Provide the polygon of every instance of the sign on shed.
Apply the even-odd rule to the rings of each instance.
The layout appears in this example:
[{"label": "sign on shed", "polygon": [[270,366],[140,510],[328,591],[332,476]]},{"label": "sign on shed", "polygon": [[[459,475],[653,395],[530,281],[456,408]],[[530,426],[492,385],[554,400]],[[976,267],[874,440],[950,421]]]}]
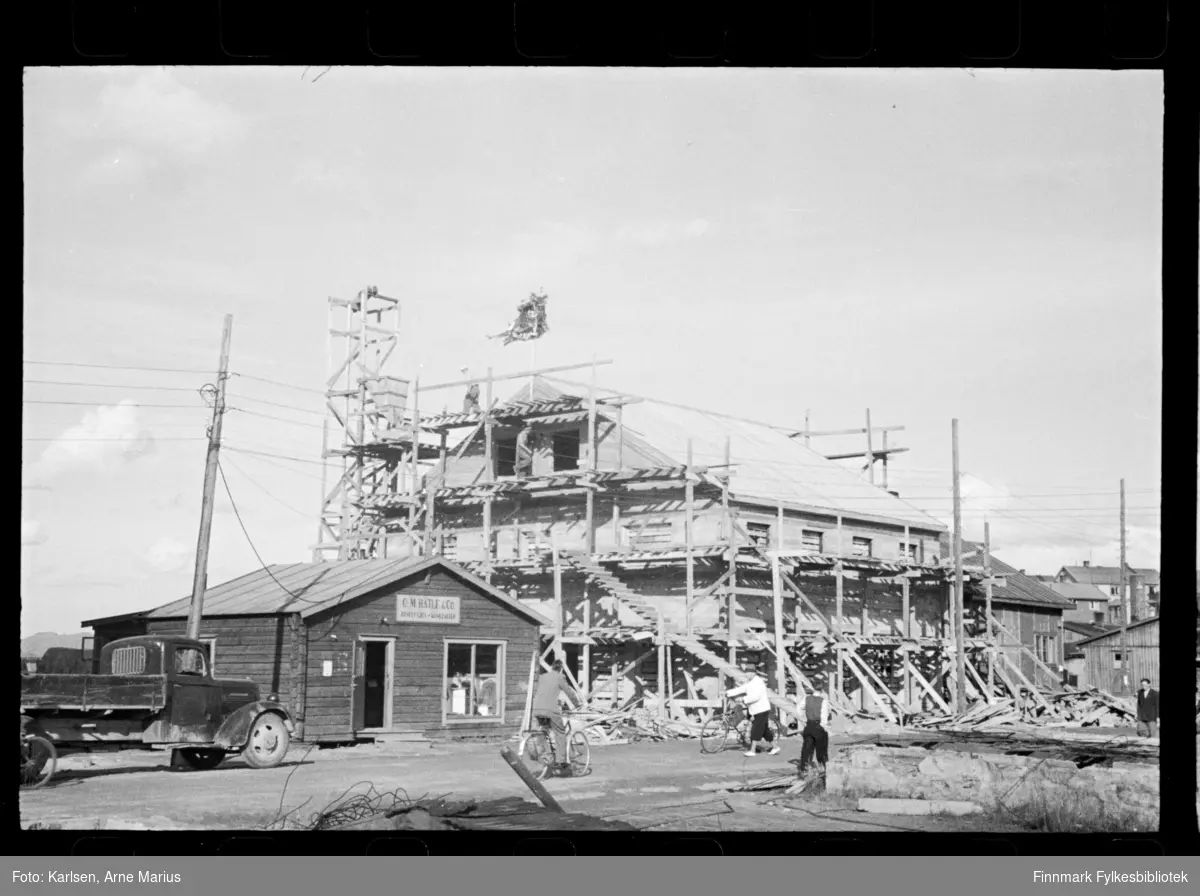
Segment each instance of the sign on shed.
[{"label": "sign on shed", "polygon": [[396,621],[403,622],[445,624],[460,624],[460,597],[442,597],[408,594],[399,594],[397,598]]}]

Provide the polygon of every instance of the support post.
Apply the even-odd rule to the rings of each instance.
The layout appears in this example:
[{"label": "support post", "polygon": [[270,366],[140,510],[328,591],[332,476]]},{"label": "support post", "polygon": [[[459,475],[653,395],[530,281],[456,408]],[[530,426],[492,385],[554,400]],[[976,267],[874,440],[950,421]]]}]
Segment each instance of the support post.
[{"label": "support post", "polygon": [[590,634],[591,628],[591,604],[590,587],[586,578],[583,585],[583,599],[582,608],[584,636],[590,638],[581,645],[581,672],[580,683],[582,692],[581,696],[586,703],[590,703],[591,684],[590,680],[591,654]]},{"label": "support post", "polygon": [[838,557],[834,567],[835,583],[835,638],[838,643],[836,674],[836,682],[835,686],[840,696],[844,696],[844,659],[840,644],[842,639],[844,586],[842,560],[844,553],[842,516],[838,514],[837,519],[837,551]]},{"label": "support post", "polygon": [[419,551],[421,546],[417,541],[416,524],[417,510],[416,499],[418,487],[420,431],[419,388],[420,379],[419,374],[414,380],[411,434],[412,439],[409,490],[409,515],[410,555],[414,555]]},{"label": "support post", "polygon": [[[597,446],[596,441],[597,431],[596,381],[597,375],[594,355],[589,393],[588,428],[588,470],[592,475],[598,470],[597,457]],[[595,497],[594,482],[589,482],[589,487],[585,496],[586,506],[586,549],[589,557],[595,554],[596,547],[595,528],[595,510],[594,503]]]},{"label": "support post", "polygon": [[658,616],[657,628],[658,648],[658,672],[657,676],[658,698],[658,716],[660,720],[666,720],[666,651],[667,647],[663,614],[660,609]]},{"label": "support post", "polygon": [[554,618],[555,631],[554,642],[554,650],[557,659],[565,659],[563,655],[564,606],[561,567],[556,534],[552,539],[551,547],[552,551],[554,598],[555,613]]},{"label": "support post", "polygon": [[1126,544],[1126,522],[1125,479],[1120,479],[1120,586],[1123,616],[1121,634],[1119,641],[1121,652],[1121,695],[1129,693],[1131,684],[1129,676],[1130,662],[1127,633],[1128,627],[1132,621],[1132,605],[1128,586]]},{"label": "support post", "polygon": [[885,429],[882,434],[882,444],[883,454],[881,459],[882,467],[882,485],[884,490],[888,490],[888,455],[887,451],[888,447],[888,431]]},{"label": "support post", "polygon": [[955,632],[956,674],[956,711],[960,714],[967,710],[965,659],[965,631],[962,554],[961,485],[959,466],[959,452],[958,421],[955,417],[952,422],[953,478],[953,510],[955,569],[954,602],[956,614]]},{"label": "support post", "polygon": [[694,516],[694,486],[692,480],[693,454],[693,443],[690,438],[687,442],[687,464],[685,486],[685,511],[686,593],[685,629],[687,637],[691,638],[693,629],[692,616],[692,606],[694,590],[693,536]]},{"label": "support post", "polygon": [[866,422],[867,464],[869,475],[869,480],[873,485],[875,481],[874,470],[874,464],[875,458],[873,448],[871,425],[870,410],[866,409]]},{"label": "support post", "polygon": [[[492,413],[493,409],[493,368],[488,367],[487,371],[484,412],[485,472],[486,480],[489,485],[495,482],[496,473],[495,466]],[[492,566],[494,561],[492,545],[492,492],[490,488],[483,504],[482,513],[485,566],[485,580],[490,583],[492,578]]]},{"label": "support post", "polygon": [[[787,697],[786,682],[784,630],[783,632],[783,590],[780,566],[780,558],[776,555],[771,558],[773,598],[774,648],[775,653],[776,691],[781,697]],[[799,681],[796,687],[799,691]],[[780,721],[786,723],[786,718]]]},{"label": "support post", "polygon": [[228,376],[228,365],[233,317],[227,313],[224,320],[212,422],[210,427],[202,495],[201,517],[195,562],[192,592],[187,623],[187,636],[192,639],[198,639],[207,582],[207,570],[219,459],[219,452],[223,418],[225,411],[225,393]]},{"label": "support post", "polygon": [[990,524],[985,520],[984,527],[984,574],[986,578],[985,591],[986,617],[986,638],[988,645],[988,662],[987,695],[990,702],[994,694],[995,652],[996,648],[992,618],[993,611],[992,602],[993,595],[992,572],[990,561]]},{"label": "support post", "polygon": [[[905,646],[903,676],[904,697],[906,710],[911,707],[913,698],[912,689],[912,683],[909,673],[907,658],[908,643],[911,639],[911,606],[910,578],[906,575],[902,580],[902,620],[901,635],[905,642]],[[904,532],[906,552],[910,552],[909,544],[910,532],[909,528],[906,524]],[[910,556],[909,560],[915,563],[915,557]]]},{"label": "support post", "polygon": [[736,534],[730,501],[731,451],[731,438],[727,436],[725,442],[725,466],[723,479],[722,498],[727,540],[727,550],[730,574],[730,581],[727,593],[727,616],[728,660],[731,666],[737,665],[737,650],[735,636],[737,631],[735,621],[737,605],[736,600],[737,576],[737,557]]}]

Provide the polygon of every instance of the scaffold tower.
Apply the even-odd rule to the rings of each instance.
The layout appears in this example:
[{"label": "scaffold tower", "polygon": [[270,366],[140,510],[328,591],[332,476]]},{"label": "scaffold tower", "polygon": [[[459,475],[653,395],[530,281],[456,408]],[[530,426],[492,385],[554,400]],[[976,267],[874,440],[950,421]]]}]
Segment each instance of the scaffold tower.
[{"label": "scaffold tower", "polygon": [[359,291],[353,299],[328,298],[329,377],[326,381],[326,417],[323,434],[321,507],[317,542],[313,547],[313,562],[332,559],[368,559],[388,556],[388,530],[412,534],[418,521],[399,519],[386,526],[363,509],[385,495],[393,502],[409,497],[415,510],[420,458],[414,447],[419,445],[416,389],[408,379],[384,372],[399,343],[401,309],[400,300],[379,294],[377,287],[371,286]]}]

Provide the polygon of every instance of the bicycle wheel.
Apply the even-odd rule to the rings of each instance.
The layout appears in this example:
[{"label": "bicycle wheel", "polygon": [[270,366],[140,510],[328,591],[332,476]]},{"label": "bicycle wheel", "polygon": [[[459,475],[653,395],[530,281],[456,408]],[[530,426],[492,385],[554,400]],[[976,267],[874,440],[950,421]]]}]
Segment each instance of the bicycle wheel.
[{"label": "bicycle wheel", "polygon": [[21,787],[32,789],[42,786],[51,779],[56,770],[57,752],[52,743],[45,738],[36,735],[25,738],[22,742],[21,771]]},{"label": "bicycle wheel", "polygon": [[590,746],[585,734],[580,730],[571,735],[568,745],[569,762],[572,776],[579,777],[586,774],[590,766]]},{"label": "bicycle wheel", "polygon": [[521,744],[520,755],[526,766],[535,777],[539,779],[545,778],[554,760],[554,755],[548,738],[544,732],[536,731],[527,734]]},{"label": "bicycle wheel", "polygon": [[723,716],[714,716],[701,728],[700,739],[701,752],[710,754],[720,752],[726,748],[730,732],[726,720]]}]

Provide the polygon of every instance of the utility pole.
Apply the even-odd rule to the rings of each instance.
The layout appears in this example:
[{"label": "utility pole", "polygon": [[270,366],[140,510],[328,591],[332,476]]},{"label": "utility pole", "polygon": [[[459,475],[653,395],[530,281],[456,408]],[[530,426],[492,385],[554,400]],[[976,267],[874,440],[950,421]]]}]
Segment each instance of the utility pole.
[{"label": "utility pole", "polygon": [[218,461],[223,415],[225,411],[225,393],[228,376],[228,363],[233,317],[227,313],[224,323],[213,416],[208,435],[209,439],[203,488],[202,507],[194,574],[193,588],[189,610],[186,634],[188,638],[198,639],[207,577],[207,570],[216,482],[218,471]]},{"label": "utility pole", "polygon": [[959,456],[958,419],[952,419],[953,480],[953,503],[955,582],[954,595],[955,627],[956,675],[957,684],[956,695],[956,710],[960,714],[966,711],[965,628],[963,582],[961,502]]},{"label": "utility pole", "polygon": [[1121,659],[1120,677],[1122,694],[1128,692],[1129,684],[1128,670],[1130,665],[1127,642],[1127,631],[1132,619],[1126,568],[1126,524],[1125,479],[1120,479],[1120,586],[1123,616],[1123,624],[1120,641]]}]

